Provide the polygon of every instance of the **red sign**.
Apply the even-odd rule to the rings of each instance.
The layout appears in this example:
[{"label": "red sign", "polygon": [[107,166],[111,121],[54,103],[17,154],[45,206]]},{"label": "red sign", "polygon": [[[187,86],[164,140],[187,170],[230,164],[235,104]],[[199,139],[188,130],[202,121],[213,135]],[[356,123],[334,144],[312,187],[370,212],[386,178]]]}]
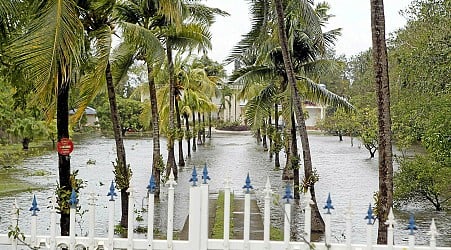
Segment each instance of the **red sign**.
[{"label": "red sign", "polygon": [[59,154],[67,156],[68,155],[73,151],[74,145],[73,147],[73,142],[68,138],[61,138],[59,142],[58,140],[57,146],[57,150]]}]

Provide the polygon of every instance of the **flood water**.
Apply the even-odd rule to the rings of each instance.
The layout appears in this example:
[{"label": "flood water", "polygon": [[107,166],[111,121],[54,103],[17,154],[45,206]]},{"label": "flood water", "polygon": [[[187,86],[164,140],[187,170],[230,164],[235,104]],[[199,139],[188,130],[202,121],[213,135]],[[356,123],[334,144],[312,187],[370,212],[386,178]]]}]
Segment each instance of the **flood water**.
[{"label": "flood water", "polygon": [[[179,169],[179,177],[175,191],[175,207],[174,230],[181,230],[188,214],[188,188],[193,166],[197,166],[199,175],[203,166],[207,163],[210,179],[210,193],[216,193],[222,190],[225,179],[230,178],[233,193],[240,194],[248,172],[254,187],[254,194],[260,206],[263,204],[263,192],[267,176],[269,176],[276,201],[272,206],[272,223],[282,228],[283,219],[281,198],[284,194],[285,184],[281,180],[281,170],[274,170],[274,163],[249,132],[215,132],[205,145],[198,145],[198,151],[192,153],[192,159],[186,159],[186,166]],[[374,203],[373,194],[378,190],[378,180],[377,159],[370,159],[366,149],[350,145],[350,139],[345,137],[343,142],[339,142],[337,137],[309,134],[313,165],[321,178],[316,185],[318,207],[323,208],[329,192],[333,201],[332,220],[332,241],[345,243],[345,213],[351,201],[353,209],[353,243],[365,243],[366,227],[365,218],[369,203]],[[81,190],[80,199],[82,210],[88,209],[87,200],[88,194],[95,193],[97,198],[96,235],[107,236],[107,218],[106,207],[108,200],[107,194],[113,177],[112,164],[116,157],[114,139],[94,135],[76,139],[74,151],[71,155],[71,170],[79,170],[79,177],[87,181],[87,186]],[[26,180],[34,182],[46,188],[32,194],[28,192],[18,194],[13,197],[0,197],[0,233],[6,233],[10,220],[10,212],[15,198],[20,206],[20,227],[27,235],[29,231],[29,219],[32,195],[36,195],[41,212],[38,212],[38,233],[49,234],[49,215],[48,202],[57,181],[57,152],[26,160],[21,167],[28,169],[32,172],[43,170],[48,173],[44,176],[22,177]],[[440,234],[437,238],[437,246],[451,246],[451,217],[449,212],[435,212],[431,206],[419,203],[415,206],[405,207],[396,211],[395,244],[407,244],[408,234],[407,226],[410,213],[414,213],[418,229],[415,233],[417,245],[430,244],[427,233],[433,217]],[[135,208],[139,210],[146,205],[146,189],[151,171],[152,155],[152,138],[125,137],[127,160],[133,170],[132,185],[135,191]],[[155,211],[156,228],[164,232],[166,227],[166,188],[163,188],[160,200]],[[302,232],[304,215],[301,208],[305,206],[301,203],[293,202],[293,238]],[[81,221],[77,226],[77,234],[84,236],[87,232],[87,214],[76,217]],[[116,221],[120,219],[120,197],[116,203]],[[163,139],[161,145],[163,156],[166,160],[166,145]],[[285,164],[284,153],[281,153],[281,167]],[[377,222],[372,232],[377,233]],[[96,162],[88,165],[88,161]]]}]

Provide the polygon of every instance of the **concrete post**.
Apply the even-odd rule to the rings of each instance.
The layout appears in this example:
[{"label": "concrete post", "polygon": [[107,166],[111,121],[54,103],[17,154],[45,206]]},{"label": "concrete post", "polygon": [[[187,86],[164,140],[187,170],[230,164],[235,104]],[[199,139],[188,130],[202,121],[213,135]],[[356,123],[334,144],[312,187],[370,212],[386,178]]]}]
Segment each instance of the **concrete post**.
[{"label": "concrete post", "polygon": [[115,206],[115,201],[112,197],[108,202],[108,238],[107,249],[109,250],[113,250],[114,246],[114,230]]},{"label": "concrete post", "polygon": [[200,188],[201,190],[201,204],[200,211],[201,209],[200,216],[201,214],[200,237],[200,250],[207,250],[209,235],[208,237],[209,230],[208,226],[209,214],[209,187],[207,183],[203,183]]},{"label": "concrete post", "polygon": [[201,189],[197,186],[190,186],[189,197],[189,232],[188,239],[190,243],[190,249],[200,249],[200,230],[199,223],[201,220],[201,207],[200,209],[201,203]]}]

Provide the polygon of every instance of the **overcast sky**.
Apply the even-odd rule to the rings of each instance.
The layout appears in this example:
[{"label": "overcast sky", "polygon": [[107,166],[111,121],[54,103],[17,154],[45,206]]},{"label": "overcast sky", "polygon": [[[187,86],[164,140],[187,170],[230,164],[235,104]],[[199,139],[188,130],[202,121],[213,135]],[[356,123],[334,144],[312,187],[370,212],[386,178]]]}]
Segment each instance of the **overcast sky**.
[{"label": "overcast sky", "polygon": [[[344,54],[349,57],[367,49],[371,46],[370,6],[370,0],[326,0],[331,6],[330,14],[336,15],[330,21],[327,29],[338,28],[342,28],[342,35],[338,40],[336,44],[336,50],[339,55]],[[209,55],[210,58],[221,63],[229,54],[234,45],[240,40],[242,35],[248,32],[250,28],[250,19],[248,13],[248,2],[244,0],[204,0],[206,5],[213,7],[219,8],[231,14],[229,17],[218,17],[215,24],[211,27],[213,48]],[[384,3],[386,22],[386,30],[387,34],[404,26],[406,21],[398,12],[407,8],[411,0],[385,0]]]}]

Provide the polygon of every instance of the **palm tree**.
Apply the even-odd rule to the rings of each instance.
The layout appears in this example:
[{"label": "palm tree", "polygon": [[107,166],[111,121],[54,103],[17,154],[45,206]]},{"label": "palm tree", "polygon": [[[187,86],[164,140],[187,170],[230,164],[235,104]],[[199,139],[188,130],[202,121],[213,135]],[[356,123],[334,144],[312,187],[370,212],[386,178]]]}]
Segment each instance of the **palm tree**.
[{"label": "palm tree", "polygon": [[151,115],[153,146],[152,174],[155,179],[155,195],[158,197],[160,193],[160,179],[163,162],[160,150],[160,132],[159,123],[160,121],[158,108],[155,79],[155,75],[159,66],[163,61],[163,48],[159,38],[158,28],[160,27],[162,20],[158,7],[158,3],[154,1],[140,0],[133,0],[119,3],[116,9],[118,18],[122,21],[122,26],[124,30],[125,43],[134,46],[128,47],[124,44],[127,49],[133,51],[131,58],[123,61],[131,61],[137,59],[146,61],[149,92],[149,96],[151,111]]},{"label": "palm tree", "polygon": [[377,215],[379,223],[378,230],[378,235],[377,244],[387,244],[387,225],[384,223],[388,220],[388,215],[393,204],[393,169],[391,129],[390,102],[387,50],[385,40],[385,21],[383,0],[371,0],[371,20],[374,75],[375,79],[378,111],[378,142],[379,164],[379,188],[377,200]]},{"label": "palm tree", "polygon": [[[71,0],[49,0],[41,3],[34,18],[29,24],[24,34],[13,40],[10,46],[6,48],[7,54],[18,68],[22,71],[26,78],[33,82],[36,92],[33,102],[41,107],[48,107],[44,110],[52,118],[56,108],[57,118],[57,139],[69,138],[69,120],[68,105],[70,84],[73,83],[73,77],[79,69],[82,63],[83,26],[79,18],[79,13],[75,2]],[[70,157],[58,154],[59,184],[60,189],[59,206],[63,208],[66,197],[71,192],[70,173]],[[60,222],[62,235],[69,235],[69,210],[62,208]]]},{"label": "palm tree", "polygon": [[[265,61],[267,56],[272,54],[277,57],[282,57],[283,66],[278,68],[287,83],[286,90],[290,97],[287,101],[288,107],[293,107],[301,138],[303,153],[305,179],[308,180],[306,185],[310,190],[314,202],[313,209],[312,229],[319,231],[324,231],[324,225],[316,203],[316,199],[314,187],[315,179],[313,172],[309,145],[305,123],[305,119],[301,101],[300,100],[301,93],[299,88],[302,87],[317,95],[323,92],[319,86],[314,84],[309,79],[305,73],[308,68],[307,62],[316,58],[315,54],[319,53],[324,53],[330,39],[335,35],[336,31],[327,32],[323,34],[321,29],[324,19],[311,5],[308,1],[299,2],[297,1],[288,1],[284,2],[286,7],[290,12],[288,15],[284,16],[284,6],[282,1],[272,1],[261,0],[259,1],[254,1],[251,9],[253,13],[254,19],[253,25],[251,30],[236,47],[232,57],[241,58],[246,54],[255,55],[250,57],[254,59],[257,63]],[[296,79],[296,69],[302,69],[302,74],[298,76],[299,83],[303,82],[303,85],[298,85]],[[280,49],[274,50],[274,40],[280,42]],[[295,52],[296,47],[301,47],[300,53]],[[269,7],[273,4],[276,6],[275,11]],[[271,30],[278,31],[275,33],[267,32],[267,30]],[[290,121],[290,114],[285,120]],[[285,25],[288,25],[288,29],[285,29]],[[288,53],[292,50],[292,54]]]}]

